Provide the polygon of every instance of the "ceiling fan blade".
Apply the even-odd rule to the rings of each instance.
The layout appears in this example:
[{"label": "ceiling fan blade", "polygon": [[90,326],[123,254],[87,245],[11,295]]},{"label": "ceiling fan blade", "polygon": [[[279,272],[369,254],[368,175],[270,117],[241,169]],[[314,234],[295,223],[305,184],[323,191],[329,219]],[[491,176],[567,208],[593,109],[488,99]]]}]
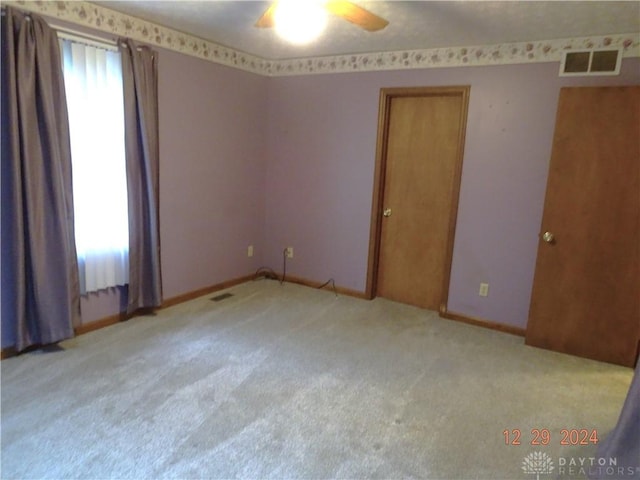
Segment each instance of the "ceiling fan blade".
[{"label": "ceiling fan blade", "polygon": [[332,13],[343,18],[352,23],[359,26],[364,29],[371,32],[383,29],[388,25],[388,21],[380,17],[349,1],[343,0],[330,0],[326,2],[325,7]]},{"label": "ceiling fan blade", "polygon": [[260,18],[258,20],[255,24],[255,27],[262,28],[269,28],[274,27],[274,13],[276,9],[277,2],[273,2]]},{"label": "ceiling fan blade", "polygon": [[[368,31],[373,32],[383,29],[388,25],[388,21],[349,1],[343,0],[329,0],[324,3],[326,9],[330,12]],[[258,20],[255,24],[255,27],[262,28],[269,28],[274,27],[274,14],[276,10],[278,1],[274,1]]]}]

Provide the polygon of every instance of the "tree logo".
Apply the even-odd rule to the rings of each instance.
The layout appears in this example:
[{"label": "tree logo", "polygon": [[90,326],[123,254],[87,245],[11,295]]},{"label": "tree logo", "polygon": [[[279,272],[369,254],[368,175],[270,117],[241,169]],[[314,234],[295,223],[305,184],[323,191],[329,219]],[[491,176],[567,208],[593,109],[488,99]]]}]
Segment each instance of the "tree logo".
[{"label": "tree logo", "polygon": [[553,462],[550,456],[543,452],[531,452],[523,459],[522,466],[524,473],[529,474],[536,474],[536,480],[540,480],[540,474],[549,474],[554,470]]}]

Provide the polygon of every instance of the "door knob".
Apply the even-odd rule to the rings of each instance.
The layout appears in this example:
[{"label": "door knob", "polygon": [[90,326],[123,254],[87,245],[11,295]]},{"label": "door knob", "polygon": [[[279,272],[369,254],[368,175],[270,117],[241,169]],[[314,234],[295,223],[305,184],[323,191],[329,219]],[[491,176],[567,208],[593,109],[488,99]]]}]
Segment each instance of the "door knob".
[{"label": "door knob", "polygon": [[386,208],[383,212],[383,216],[386,217],[390,217],[391,215],[391,210],[390,208]]},{"label": "door knob", "polygon": [[554,235],[550,232],[545,232],[542,237],[544,241],[548,243],[552,243],[554,240]]}]

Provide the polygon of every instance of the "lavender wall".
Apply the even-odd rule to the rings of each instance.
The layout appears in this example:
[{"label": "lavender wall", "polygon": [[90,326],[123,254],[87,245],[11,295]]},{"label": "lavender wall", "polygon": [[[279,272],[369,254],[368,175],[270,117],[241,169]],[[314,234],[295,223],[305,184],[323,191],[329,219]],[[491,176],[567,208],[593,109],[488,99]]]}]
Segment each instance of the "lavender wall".
[{"label": "lavender wall", "polygon": [[[222,66],[167,50],[160,50],[159,63],[160,171],[160,216],[163,289],[165,299],[252,273],[261,263],[264,228],[265,132],[267,78]],[[81,305],[84,324],[122,311],[122,296],[120,290],[112,289],[84,297]],[[256,246],[254,258],[247,258],[247,247],[250,243]]]},{"label": "lavender wall", "polygon": [[[365,288],[371,203],[377,129],[378,96],[380,87],[412,86],[471,85],[471,91],[459,210],[448,307],[453,312],[519,327],[526,327],[537,245],[559,90],[561,86],[640,84],[640,60],[626,59],[618,77],[559,78],[557,63],[493,67],[478,67],[273,78],[269,84],[268,155],[266,190],[266,263],[280,266],[282,247],[294,246],[295,256],[286,266],[292,275],[318,281],[333,277],[338,285],[361,291]],[[489,297],[481,298],[477,294],[480,281],[490,283]]]},{"label": "lavender wall", "polygon": [[[319,282],[333,277],[338,285],[362,292],[365,288],[376,138],[379,88],[397,86],[472,85],[460,202],[448,309],[459,313],[523,328],[526,324],[558,94],[560,86],[640,84],[640,59],[625,59],[620,77],[560,79],[557,63],[496,67],[480,67],[267,78],[224,67],[170,51],[160,50],[159,87],[160,117],[161,237],[164,296],[168,298],[248,274],[264,263],[280,271],[284,246],[294,246],[296,256],[287,263],[290,274]],[[83,323],[94,321],[122,311],[121,290],[114,289],[82,298]],[[489,298],[479,298],[476,291],[481,280],[491,284]],[[2,348],[14,344],[3,326]],[[256,245],[256,254],[251,260],[245,256],[248,244]]]},{"label": "lavender wall", "polygon": [[[264,230],[265,132],[267,78],[220,66],[164,50],[160,60],[160,183],[161,239],[164,294],[167,298],[249,274],[260,265]],[[246,257],[248,244],[255,244],[256,251],[253,258]]]}]

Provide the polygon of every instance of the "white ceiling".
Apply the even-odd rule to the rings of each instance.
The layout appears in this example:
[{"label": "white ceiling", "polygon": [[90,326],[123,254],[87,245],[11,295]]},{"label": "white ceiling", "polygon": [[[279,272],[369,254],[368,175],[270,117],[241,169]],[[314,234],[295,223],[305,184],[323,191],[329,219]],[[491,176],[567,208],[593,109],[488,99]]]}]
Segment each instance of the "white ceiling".
[{"label": "white ceiling", "polygon": [[272,2],[264,1],[149,1],[111,1],[93,2],[103,6],[264,58],[273,60],[347,54],[462,46],[483,45],[613,34],[640,32],[640,1],[354,1],[359,5],[388,20],[390,24],[382,31],[369,33],[335,16],[330,16],[327,29],[321,38],[312,44],[304,46],[293,46],[280,39],[272,29],[259,29],[252,26]]}]

